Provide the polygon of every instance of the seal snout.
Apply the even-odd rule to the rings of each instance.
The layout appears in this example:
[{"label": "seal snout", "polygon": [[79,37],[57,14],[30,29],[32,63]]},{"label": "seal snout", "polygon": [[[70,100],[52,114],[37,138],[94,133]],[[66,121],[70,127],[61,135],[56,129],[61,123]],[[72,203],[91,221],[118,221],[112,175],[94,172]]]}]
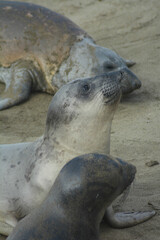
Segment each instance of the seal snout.
[{"label": "seal snout", "polygon": [[141,86],[141,82],[135,74],[126,67],[124,67],[121,71],[123,76],[121,82],[121,87],[123,95],[125,93],[129,93],[136,89],[139,89]]}]

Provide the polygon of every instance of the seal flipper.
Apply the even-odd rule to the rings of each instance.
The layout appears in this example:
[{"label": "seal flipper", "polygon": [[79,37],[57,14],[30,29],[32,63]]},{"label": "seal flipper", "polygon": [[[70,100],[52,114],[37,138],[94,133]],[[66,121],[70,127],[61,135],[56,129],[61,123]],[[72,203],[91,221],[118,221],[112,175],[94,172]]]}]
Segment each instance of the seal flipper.
[{"label": "seal flipper", "polygon": [[22,62],[20,63],[15,64],[12,66],[11,77],[11,81],[6,81],[10,83],[8,84],[6,84],[6,88],[4,92],[0,97],[0,110],[2,110],[18,104],[28,99],[31,91],[32,81],[32,75],[30,70],[26,68],[24,63]]},{"label": "seal flipper", "polygon": [[106,221],[107,219],[108,224],[114,228],[125,228],[134,226],[138,224],[146,221],[155,215],[156,213],[155,211],[137,212],[124,212],[114,213],[112,206],[111,206],[107,208],[105,215]]}]

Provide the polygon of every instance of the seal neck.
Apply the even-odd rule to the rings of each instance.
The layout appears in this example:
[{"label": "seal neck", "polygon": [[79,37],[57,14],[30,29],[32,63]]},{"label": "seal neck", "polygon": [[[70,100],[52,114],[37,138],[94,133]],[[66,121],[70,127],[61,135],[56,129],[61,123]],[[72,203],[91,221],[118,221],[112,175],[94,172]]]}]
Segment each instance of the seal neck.
[{"label": "seal neck", "polygon": [[80,121],[79,123],[73,124],[71,128],[64,127],[57,129],[53,132],[52,131],[48,131],[48,135],[44,134],[44,140],[43,144],[45,144],[47,149],[48,148],[55,153],[55,148],[57,152],[61,153],[65,152],[70,155],[68,160],[78,155],[85,154],[93,152],[97,152],[103,154],[109,154],[110,150],[110,137],[111,125],[113,116],[110,116],[109,119],[100,119],[100,121],[94,120],[98,123],[96,124],[95,124],[92,119],[92,123],[88,118],[88,122],[84,123]]}]

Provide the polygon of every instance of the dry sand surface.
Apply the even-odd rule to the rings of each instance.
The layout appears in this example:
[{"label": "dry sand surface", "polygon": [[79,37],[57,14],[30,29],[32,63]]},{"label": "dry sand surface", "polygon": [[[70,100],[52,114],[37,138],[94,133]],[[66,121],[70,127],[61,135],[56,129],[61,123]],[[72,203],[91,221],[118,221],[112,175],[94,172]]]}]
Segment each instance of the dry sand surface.
[{"label": "dry sand surface", "polygon": [[[160,162],[160,130],[159,126],[160,112],[160,10],[160,0],[150,0],[104,0],[100,1],[96,0],[47,0],[43,1],[39,0],[33,0],[32,2],[43,5],[51,9],[63,14],[71,19],[84,29],[96,40],[98,44],[115,50],[118,54],[126,58],[136,61],[138,63],[132,69],[142,81],[142,88],[126,97],[121,102],[115,115],[112,127],[111,144],[111,154],[133,163],[137,168],[137,174],[136,181],[127,199],[121,208],[126,211],[149,210],[154,209],[157,211],[157,215],[147,222],[131,228],[118,230],[108,227],[104,222],[101,227],[101,239],[113,240],[156,240],[160,239],[160,165],[149,167],[145,164],[153,160]],[[41,94],[37,93],[32,95],[29,101],[25,103],[7,110],[0,112],[0,143],[11,143],[27,141],[31,141],[38,137],[43,133],[48,105],[51,100],[52,96],[45,94]],[[4,86],[1,85],[1,91]]]}]

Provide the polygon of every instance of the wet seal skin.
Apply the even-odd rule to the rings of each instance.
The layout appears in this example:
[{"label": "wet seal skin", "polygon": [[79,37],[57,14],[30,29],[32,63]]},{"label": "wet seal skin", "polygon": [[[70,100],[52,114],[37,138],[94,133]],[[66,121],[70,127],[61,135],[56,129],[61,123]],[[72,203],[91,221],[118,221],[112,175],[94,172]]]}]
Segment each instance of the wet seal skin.
[{"label": "wet seal skin", "polygon": [[123,93],[129,93],[141,86],[141,81],[127,68],[134,64],[132,61],[126,60],[121,57],[112,50],[96,45],[94,41],[88,34],[67,18],[61,15],[43,7],[29,3],[5,1],[0,1],[0,82],[5,83],[5,89],[0,98],[0,110],[8,108],[27,100],[29,98],[31,91],[39,91],[54,94],[63,85],[75,79],[90,77],[117,70],[126,67],[128,70],[125,77],[121,83]]},{"label": "wet seal skin", "polygon": [[99,240],[99,231],[100,223],[105,213],[106,208],[111,205],[112,201],[117,197],[131,184],[135,177],[136,169],[134,166],[116,158],[115,159],[110,156],[94,153],[79,156],[68,162],[62,169],[56,179],[49,193],[43,203],[31,213],[19,222],[7,240],[55,240],[61,239],[66,240],[76,239],[77,240]]}]

